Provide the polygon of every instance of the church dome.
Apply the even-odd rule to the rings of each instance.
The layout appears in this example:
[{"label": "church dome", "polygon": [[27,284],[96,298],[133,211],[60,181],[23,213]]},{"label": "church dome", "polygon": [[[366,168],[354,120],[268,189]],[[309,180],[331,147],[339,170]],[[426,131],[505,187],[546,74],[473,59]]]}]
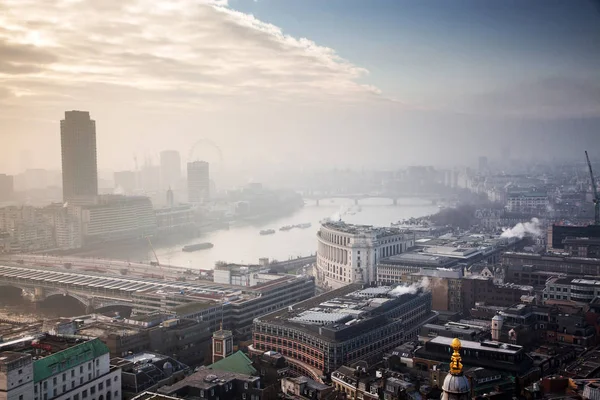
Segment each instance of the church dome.
[{"label": "church dome", "polygon": [[461,345],[460,339],[456,338],[451,342],[451,347],[453,350],[450,366],[450,372],[445,378],[442,387],[443,392],[441,396],[441,400],[467,400],[470,396],[470,384],[468,378],[463,375],[461,359],[460,353]]},{"label": "church dome", "polygon": [[470,385],[467,377],[463,375],[458,375],[448,374],[444,380],[442,387],[442,389],[445,393],[458,395],[461,394],[468,394],[470,391]]}]

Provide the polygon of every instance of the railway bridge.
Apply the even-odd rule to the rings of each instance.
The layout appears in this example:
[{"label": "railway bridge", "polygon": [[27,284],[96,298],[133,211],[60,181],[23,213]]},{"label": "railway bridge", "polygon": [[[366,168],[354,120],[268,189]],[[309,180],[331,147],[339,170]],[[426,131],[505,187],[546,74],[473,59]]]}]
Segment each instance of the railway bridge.
[{"label": "railway bridge", "polygon": [[21,289],[24,295],[30,297],[32,301],[39,302],[51,296],[60,295],[74,297],[90,310],[113,306],[125,306],[134,308],[134,295],[146,292],[167,293],[197,292],[208,293],[214,293],[216,297],[226,291],[231,291],[232,288],[210,282],[190,282],[168,281],[155,279],[112,276],[89,272],[75,272],[48,270],[40,267],[0,265],[0,286],[11,286]]}]

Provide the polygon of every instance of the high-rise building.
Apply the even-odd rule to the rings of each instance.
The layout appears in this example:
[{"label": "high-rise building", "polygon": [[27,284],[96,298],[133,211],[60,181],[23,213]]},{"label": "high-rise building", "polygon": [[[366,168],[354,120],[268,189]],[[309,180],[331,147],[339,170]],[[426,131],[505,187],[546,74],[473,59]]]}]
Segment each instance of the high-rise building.
[{"label": "high-rise building", "polygon": [[201,203],[207,201],[210,196],[209,163],[204,161],[196,161],[187,163],[187,169],[188,202],[192,203]]},{"label": "high-rise building", "polygon": [[0,202],[12,200],[14,189],[14,183],[13,176],[8,175],[4,174],[0,174]]},{"label": "high-rise building", "polygon": [[62,174],[63,180],[63,200],[68,201],[80,198],[92,198],[98,196],[98,183],[96,137],[96,128],[95,121],[90,118],[89,112],[79,111],[66,111],[65,119],[61,121]]},{"label": "high-rise building", "polygon": [[181,160],[179,152],[172,150],[167,150],[160,153],[160,180],[162,189],[174,188],[178,185],[181,178]]}]

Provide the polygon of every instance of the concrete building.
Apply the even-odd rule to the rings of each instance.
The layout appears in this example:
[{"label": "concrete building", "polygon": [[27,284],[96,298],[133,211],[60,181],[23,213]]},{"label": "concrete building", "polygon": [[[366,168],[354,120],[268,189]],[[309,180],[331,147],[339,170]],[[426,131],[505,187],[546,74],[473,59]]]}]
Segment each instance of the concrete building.
[{"label": "concrete building", "polygon": [[4,202],[9,201],[13,199],[14,191],[14,181],[13,176],[8,175],[4,174],[0,174],[0,202]]},{"label": "concrete building", "polygon": [[511,212],[523,212],[542,211],[546,211],[550,205],[550,201],[547,193],[538,191],[512,191],[507,194],[507,210]]},{"label": "concrete building", "polygon": [[161,189],[165,190],[178,187],[181,180],[181,158],[179,152],[174,150],[165,150],[160,153],[160,175]]},{"label": "concrete building", "polygon": [[265,387],[260,377],[238,373],[208,369],[200,369],[195,373],[172,385],[159,388],[157,393],[175,397],[181,399],[208,399],[206,400],[229,399],[264,400],[276,399],[278,391],[276,387]]},{"label": "concrete building", "polygon": [[112,368],[119,368],[122,372],[122,390],[124,399],[130,399],[139,394],[148,391],[154,391],[164,386],[171,385],[185,378],[190,372],[190,368],[183,363],[171,357],[155,353],[145,352],[130,355],[123,358],[111,358],[110,363]]},{"label": "concrete building", "polygon": [[351,225],[340,221],[324,223],[317,234],[318,245],[317,250],[317,260],[315,268],[318,286],[330,289],[336,289],[349,284],[359,282],[368,283],[375,282],[377,278],[376,266],[380,259],[396,255],[404,252],[409,248],[413,246],[415,241],[413,233],[394,228],[376,228],[371,226],[357,225]]},{"label": "concrete building", "polygon": [[581,277],[588,276],[600,276],[600,262],[594,258],[583,258],[558,255],[544,255],[527,253],[507,252],[502,254],[501,259],[502,266],[507,269],[507,277],[521,278],[519,271],[511,272],[514,267],[520,267],[531,266],[531,271],[543,271],[553,274],[564,274]]},{"label": "concrete building", "polygon": [[5,400],[23,400],[32,398],[34,390],[34,378],[32,356],[29,354],[7,351],[2,351],[0,354],[0,399]]},{"label": "concrete building", "polygon": [[361,289],[361,285],[352,284],[294,305],[288,309],[265,315],[254,320],[253,341],[250,353],[262,353],[269,350],[278,352],[286,357],[290,368],[312,379],[321,381],[323,375],[331,372],[345,364],[350,365],[359,360],[369,363],[380,361],[384,353],[394,348],[403,342],[417,339],[421,325],[429,322],[437,315],[431,311],[431,293],[422,291],[411,294],[407,287],[372,287]]},{"label": "concrete building", "polygon": [[189,203],[202,203],[208,201],[210,198],[210,186],[209,163],[204,161],[196,161],[187,163],[187,177],[188,199]]},{"label": "concrete building", "polygon": [[543,291],[543,297],[545,302],[552,303],[552,300],[559,300],[587,304],[600,295],[600,281],[592,278],[585,279],[581,278],[551,278],[546,283],[546,285]]},{"label": "concrete building", "polygon": [[114,183],[115,191],[122,191],[122,193],[117,194],[127,194],[129,195],[134,193],[138,187],[137,177],[135,171],[118,171],[114,173]]},{"label": "concrete building", "polygon": [[157,228],[157,234],[167,234],[175,232],[182,232],[186,233],[193,232],[196,230],[195,208],[191,205],[183,204],[184,205],[170,206],[155,209],[155,212]]},{"label": "concrete building", "polygon": [[98,198],[97,204],[91,205],[76,206],[72,208],[73,215],[81,222],[81,231],[85,245],[100,242],[141,238],[155,233],[157,228],[156,217],[149,197],[139,196],[105,195]]},{"label": "concrete building", "polygon": [[0,233],[5,233],[6,237],[0,250],[0,252],[20,252],[35,251],[54,248],[56,245],[52,223],[44,214],[42,210],[29,206],[10,206],[8,207],[0,208]]},{"label": "concrete building", "polygon": [[90,118],[89,112],[79,111],[66,111],[65,119],[61,120],[61,140],[63,187],[63,201],[76,201],[80,198],[90,198],[98,195],[98,181],[96,139],[96,122]]},{"label": "concrete building", "polygon": [[77,333],[86,336],[99,338],[107,345],[111,357],[127,358],[129,354],[152,352],[169,355],[176,358],[185,364],[191,366],[201,365],[210,359],[210,349],[211,331],[207,322],[185,319],[173,319],[149,321],[115,320],[114,322],[109,318],[96,315],[93,319],[87,320],[78,328]]},{"label": "concrete building", "polygon": [[28,337],[15,341],[0,344],[0,371],[7,371],[6,376],[0,372],[0,396],[4,388],[8,388],[6,399],[25,400],[82,400],[91,398],[107,400],[118,400],[122,399],[121,386],[121,369],[111,368],[108,348],[98,339],[91,339],[82,337],[42,335],[38,337]]}]

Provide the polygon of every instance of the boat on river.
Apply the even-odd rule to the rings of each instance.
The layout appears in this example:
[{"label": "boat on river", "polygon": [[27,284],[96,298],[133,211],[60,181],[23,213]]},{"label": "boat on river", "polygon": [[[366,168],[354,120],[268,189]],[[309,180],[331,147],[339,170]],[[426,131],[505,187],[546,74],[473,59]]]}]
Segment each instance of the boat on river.
[{"label": "boat on river", "polygon": [[183,246],[182,251],[187,252],[191,252],[199,250],[209,249],[215,246],[211,243],[207,242],[203,243],[201,243]]},{"label": "boat on river", "polygon": [[261,230],[260,232],[260,235],[270,235],[275,233],[275,230],[273,229],[269,229],[265,230]]}]

